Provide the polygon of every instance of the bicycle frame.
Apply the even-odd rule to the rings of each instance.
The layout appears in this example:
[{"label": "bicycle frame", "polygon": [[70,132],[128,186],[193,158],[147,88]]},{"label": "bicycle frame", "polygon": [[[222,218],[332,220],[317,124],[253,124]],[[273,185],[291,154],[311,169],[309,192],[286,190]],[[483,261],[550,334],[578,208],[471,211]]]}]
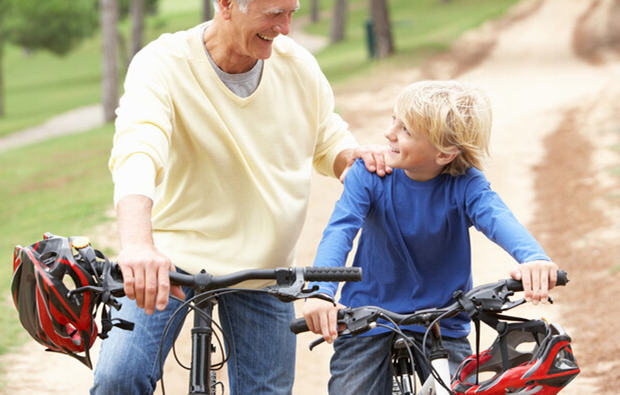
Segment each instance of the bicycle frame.
[{"label": "bicycle frame", "polygon": [[196,308],[201,312],[194,311],[194,322],[192,330],[191,328],[192,351],[189,381],[189,394],[196,395],[210,395],[215,393],[215,383],[212,376],[211,367],[211,355],[214,351],[211,342],[213,331],[211,323],[213,309],[216,302],[212,298],[209,298],[196,304]]},{"label": "bicycle frame", "polygon": [[[432,374],[427,377],[419,392],[415,393],[414,378],[415,371],[411,359],[413,355],[411,349],[416,341],[413,337],[408,337],[396,336],[391,347],[394,384],[393,391],[393,395],[449,395],[449,392],[442,386],[437,383]],[[443,383],[450,383],[450,375],[447,351],[443,345],[441,337],[438,323],[435,323],[430,331],[431,335],[431,351],[430,360],[431,366],[430,371],[434,370]]]}]

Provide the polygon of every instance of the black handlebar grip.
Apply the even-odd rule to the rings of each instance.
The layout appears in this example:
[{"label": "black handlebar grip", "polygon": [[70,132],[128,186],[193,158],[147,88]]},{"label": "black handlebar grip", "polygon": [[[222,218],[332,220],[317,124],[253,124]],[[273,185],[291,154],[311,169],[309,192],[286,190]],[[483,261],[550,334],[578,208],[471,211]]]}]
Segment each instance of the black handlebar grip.
[{"label": "black handlebar grip", "polygon": [[[520,280],[508,279],[506,282],[507,289],[513,291],[518,292],[523,290],[522,282]],[[557,275],[556,286],[565,286],[569,281],[567,277],[567,273],[563,270],[558,270]]]},{"label": "black handlebar grip", "polygon": [[362,277],[362,272],[361,268],[355,267],[308,267],[304,269],[304,279],[308,281],[361,281]]},{"label": "black handlebar grip", "polygon": [[557,275],[556,287],[557,286],[565,286],[569,281],[567,277],[567,273],[563,270],[558,270]]},{"label": "black handlebar grip", "polygon": [[300,333],[309,331],[306,321],[304,318],[297,318],[291,321],[289,326],[291,331],[295,334],[299,334]]}]

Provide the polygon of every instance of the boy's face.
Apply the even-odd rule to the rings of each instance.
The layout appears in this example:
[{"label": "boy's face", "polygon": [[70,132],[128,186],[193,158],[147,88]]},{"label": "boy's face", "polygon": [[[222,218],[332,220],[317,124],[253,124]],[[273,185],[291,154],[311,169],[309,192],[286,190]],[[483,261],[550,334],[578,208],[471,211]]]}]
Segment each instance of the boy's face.
[{"label": "boy's face", "polygon": [[410,178],[419,181],[424,181],[432,179],[440,173],[443,167],[438,163],[438,159],[440,152],[429,140],[425,134],[415,130],[408,130],[403,122],[394,115],[391,127],[384,134],[388,141],[388,150],[387,165],[396,168],[402,168]]}]

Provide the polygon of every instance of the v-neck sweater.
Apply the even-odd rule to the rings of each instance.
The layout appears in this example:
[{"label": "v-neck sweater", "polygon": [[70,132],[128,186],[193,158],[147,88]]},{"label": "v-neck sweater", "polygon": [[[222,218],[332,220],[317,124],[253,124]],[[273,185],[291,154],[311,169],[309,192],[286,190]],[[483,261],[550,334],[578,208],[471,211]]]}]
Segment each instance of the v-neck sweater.
[{"label": "v-neck sweater", "polygon": [[295,248],[306,214],[313,166],[321,174],[333,176],[334,159],[339,152],[356,145],[346,123],[335,113],[333,92],[314,57],[288,37],[280,36],[274,40],[272,56],[265,60],[259,85],[250,96],[243,98],[236,95],[219,78],[205,54],[202,36],[204,23],[189,30],[163,35],[140,51],[131,62],[125,82],[125,91],[117,111],[116,130],[109,166],[115,182],[115,202],[130,194],[140,194],[153,198],[152,225],[156,247],[182,269],[194,273],[204,269],[215,275],[251,268],[268,268],[293,265]]}]

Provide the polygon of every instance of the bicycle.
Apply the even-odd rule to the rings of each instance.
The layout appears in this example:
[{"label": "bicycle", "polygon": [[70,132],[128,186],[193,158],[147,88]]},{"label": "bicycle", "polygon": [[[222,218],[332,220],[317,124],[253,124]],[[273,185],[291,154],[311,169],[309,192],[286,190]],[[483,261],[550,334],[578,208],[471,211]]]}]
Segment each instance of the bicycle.
[{"label": "bicycle", "polygon": [[[365,306],[341,309],[338,313],[339,336],[357,336],[377,326],[388,328],[396,334],[391,349],[392,370],[395,394],[409,395],[486,394],[554,394],[569,383],[580,371],[570,345],[570,338],[559,324],[549,324],[543,320],[532,320],[499,314],[525,303],[524,299],[512,301],[509,297],[523,290],[521,282],[511,279],[505,279],[497,282],[478,286],[467,292],[457,291],[452,295],[456,302],[446,307],[425,309],[408,314],[400,314],[375,306]],[[447,352],[442,343],[439,322],[464,311],[472,318],[476,329],[476,352],[461,363],[454,377],[450,377]],[[422,383],[419,393],[412,373],[416,371],[414,364],[413,348],[424,358],[431,375]],[[488,350],[480,353],[480,322],[484,322],[498,332],[498,338]],[[400,325],[423,325],[426,329],[421,345],[399,329]],[[291,321],[290,328],[295,335],[308,330],[304,317]],[[537,346],[530,353],[517,350],[517,345],[533,341]],[[565,271],[558,271],[557,285],[565,285],[568,281]],[[479,382],[479,374],[487,371],[495,372],[495,377]],[[325,340],[321,338],[309,344],[310,350]],[[540,369],[547,369],[543,378],[536,375]],[[427,353],[427,341],[430,337],[430,353]]]},{"label": "bicycle", "polygon": [[[114,326],[127,330],[133,330],[133,323],[122,320],[111,320],[110,309],[121,309],[121,304],[116,298],[124,296],[122,274],[117,264],[107,259],[100,251],[93,249],[89,242],[83,238],[65,238],[46,233],[43,240],[27,247],[16,246],[14,257],[14,271],[11,287],[13,296],[22,324],[35,340],[55,351],[70,355],[92,368],[89,350],[97,336],[103,339]],[[214,368],[223,366],[227,356],[222,355],[222,362],[216,366],[212,365],[211,354],[216,352],[216,347],[212,343],[212,336],[216,337],[222,354],[225,350],[213,327],[212,311],[218,295],[230,292],[265,292],[285,302],[311,297],[326,298],[314,289],[305,289],[305,281],[361,281],[361,271],[357,268],[320,268],[307,267],[246,270],[220,276],[213,276],[203,271],[194,275],[170,271],[169,276],[172,284],[192,287],[195,291],[195,296],[183,302],[170,319],[160,342],[160,350],[172,319],[178,314],[188,314],[190,310],[194,311],[194,323],[191,331],[192,345],[189,379],[189,394],[213,395],[221,383],[216,382]],[[265,280],[276,280],[275,284],[260,290],[229,287],[247,280]],[[97,335],[93,317],[101,305],[101,332]],[[46,311],[56,312],[47,317],[40,311],[34,311],[33,297],[40,301],[36,306],[46,305]],[[164,395],[163,360],[160,353],[161,388]],[[77,319],[72,319],[77,309],[80,313]],[[85,308],[89,310],[87,315],[81,315]],[[88,317],[88,324],[82,321]],[[67,337],[70,342],[63,342]]]}]

